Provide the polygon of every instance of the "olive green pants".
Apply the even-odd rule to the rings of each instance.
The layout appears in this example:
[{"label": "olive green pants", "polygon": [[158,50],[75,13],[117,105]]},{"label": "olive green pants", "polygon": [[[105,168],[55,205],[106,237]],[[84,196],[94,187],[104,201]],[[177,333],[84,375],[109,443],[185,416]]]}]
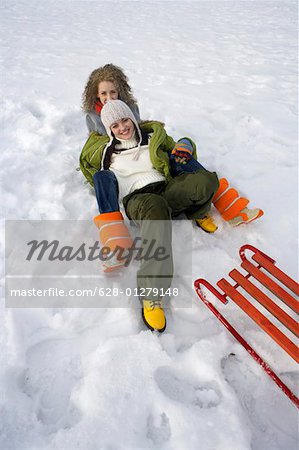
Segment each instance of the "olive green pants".
[{"label": "olive green pants", "polygon": [[219,186],[217,174],[201,169],[194,173],[184,173],[172,179],[168,182],[161,182],[150,184],[139,190],[135,191],[124,198],[123,202],[127,216],[140,227],[143,252],[147,257],[141,260],[140,268],[137,274],[137,284],[140,291],[148,294],[146,298],[151,300],[158,297],[170,287],[173,275],[172,236],[171,218],[182,213],[186,214],[189,219],[199,219],[205,216],[210,209],[213,197]]}]

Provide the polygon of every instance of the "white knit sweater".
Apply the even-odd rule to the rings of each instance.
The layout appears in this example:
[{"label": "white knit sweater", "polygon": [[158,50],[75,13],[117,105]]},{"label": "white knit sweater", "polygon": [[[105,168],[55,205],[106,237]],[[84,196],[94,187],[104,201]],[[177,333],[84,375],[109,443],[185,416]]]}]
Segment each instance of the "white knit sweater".
[{"label": "white knit sweater", "polygon": [[[110,168],[115,174],[118,181],[119,189],[119,197],[120,201],[128,194],[149,184],[165,180],[164,176],[154,168],[150,159],[149,146],[145,145],[139,146],[134,138],[131,140],[121,141],[121,144],[115,147],[127,148],[119,153],[112,155]],[[129,145],[135,145],[133,148]]]}]

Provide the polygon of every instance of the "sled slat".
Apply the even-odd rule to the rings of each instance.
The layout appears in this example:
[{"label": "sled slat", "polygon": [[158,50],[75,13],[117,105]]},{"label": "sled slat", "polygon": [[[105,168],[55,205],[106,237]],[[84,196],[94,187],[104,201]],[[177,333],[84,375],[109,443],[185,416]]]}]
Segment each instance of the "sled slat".
[{"label": "sled slat", "polygon": [[298,363],[299,361],[299,352],[297,346],[286,336],[270,321],[256,308],[225,279],[221,279],[221,280],[217,282],[218,287],[221,289],[249,316],[280,346]]},{"label": "sled slat", "polygon": [[296,313],[299,313],[299,302],[287,292],[272,279],[267,275],[259,270],[258,268],[248,261],[246,259],[241,265],[242,269],[243,268],[251,275],[270,291],[274,294]]},{"label": "sled slat", "polygon": [[278,268],[261,254],[261,253],[258,252],[253,255],[252,254],[252,259],[265,269],[277,279],[287,287],[298,296],[299,296],[299,284]]},{"label": "sled slat", "polygon": [[272,314],[284,325],[297,337],[299,337],[299,326],[297,322],[291,317],[263,292],[243,275],[235,269],[228,274],[235,281],[247,292],[254,298]]}]

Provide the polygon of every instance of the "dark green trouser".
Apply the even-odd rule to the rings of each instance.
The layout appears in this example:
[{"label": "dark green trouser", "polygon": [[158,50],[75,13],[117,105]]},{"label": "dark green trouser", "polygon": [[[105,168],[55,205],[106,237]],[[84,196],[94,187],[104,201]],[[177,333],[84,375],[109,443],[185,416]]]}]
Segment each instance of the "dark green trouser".
[{"label": "dark green trouser", "polygon": [[[165,258],[153,257],[142,261],[137,276],[137,283],[139,288],[157,288],[165,291],[170,287],[173,274],[173,264],[171,240],[172,236],[171,217],[184,212],[189,219],[199,219],[206,215],[210,209],[213,196],[219,185],[217,174],[202,169],[194,173],[184,173],[172,179],[168,182],[160,182],[149,185],[125,197],[123,201],[127,216],[140,226],[141,236],[144,243],[142,247],[146,254],[150,247],[152,256],[158,248],[163,249]],[[152,292],[146,299],[152,299],[159,296]]]}]

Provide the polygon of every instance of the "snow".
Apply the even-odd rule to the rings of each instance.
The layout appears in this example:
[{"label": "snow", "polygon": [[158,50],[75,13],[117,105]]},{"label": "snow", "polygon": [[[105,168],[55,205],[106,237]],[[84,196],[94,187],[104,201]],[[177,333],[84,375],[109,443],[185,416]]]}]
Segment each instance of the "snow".
[{"label": "snow", "polygon": [[[264,208],[264,218],[250,225],[232,229],[215,214],[219,229],[214,236],[193,229],[192,279],[203,277],[214,283],[239,263],[238,248],[247,242],[260,248],[278,261],[278,266],[294,277],[298,275],[297,112],[297,2],[285,0],[249,1],[121,2],[4,0],[1,5],[2,108],[1,113],[2,148],[0,165],[3,219],[91,220],[96,211],[95,197],[76,168],[80,152],[87,135],[80,104],[82,91],[89,74],[93,69],[109,62],[120,65],[129,76],[143,118],[164,121],[167,131],[176,139],[187,134],[197,142],[199,159],[206,167],[229,179],[230,184],[251,200],[251,206]],[[138,310],[129,308],[37,308],[5,309],[3,296],[1,305],[0,354],[0,448],[7,450],[139,449],[294,450],[298,445],[296,408],[201,303],[193,292],[191,308],[170,307],[167,311],[168,328],[164,334],[157,336],[144,328]],[[239,312],[228,305],[228,316],[241,324],[247,338],[293,390],[297,390],[298,372],[289,357]],[[4,259],[4,241],[2,237],[1,250]],[[4,268],[0,283],[4,287]]]}]

